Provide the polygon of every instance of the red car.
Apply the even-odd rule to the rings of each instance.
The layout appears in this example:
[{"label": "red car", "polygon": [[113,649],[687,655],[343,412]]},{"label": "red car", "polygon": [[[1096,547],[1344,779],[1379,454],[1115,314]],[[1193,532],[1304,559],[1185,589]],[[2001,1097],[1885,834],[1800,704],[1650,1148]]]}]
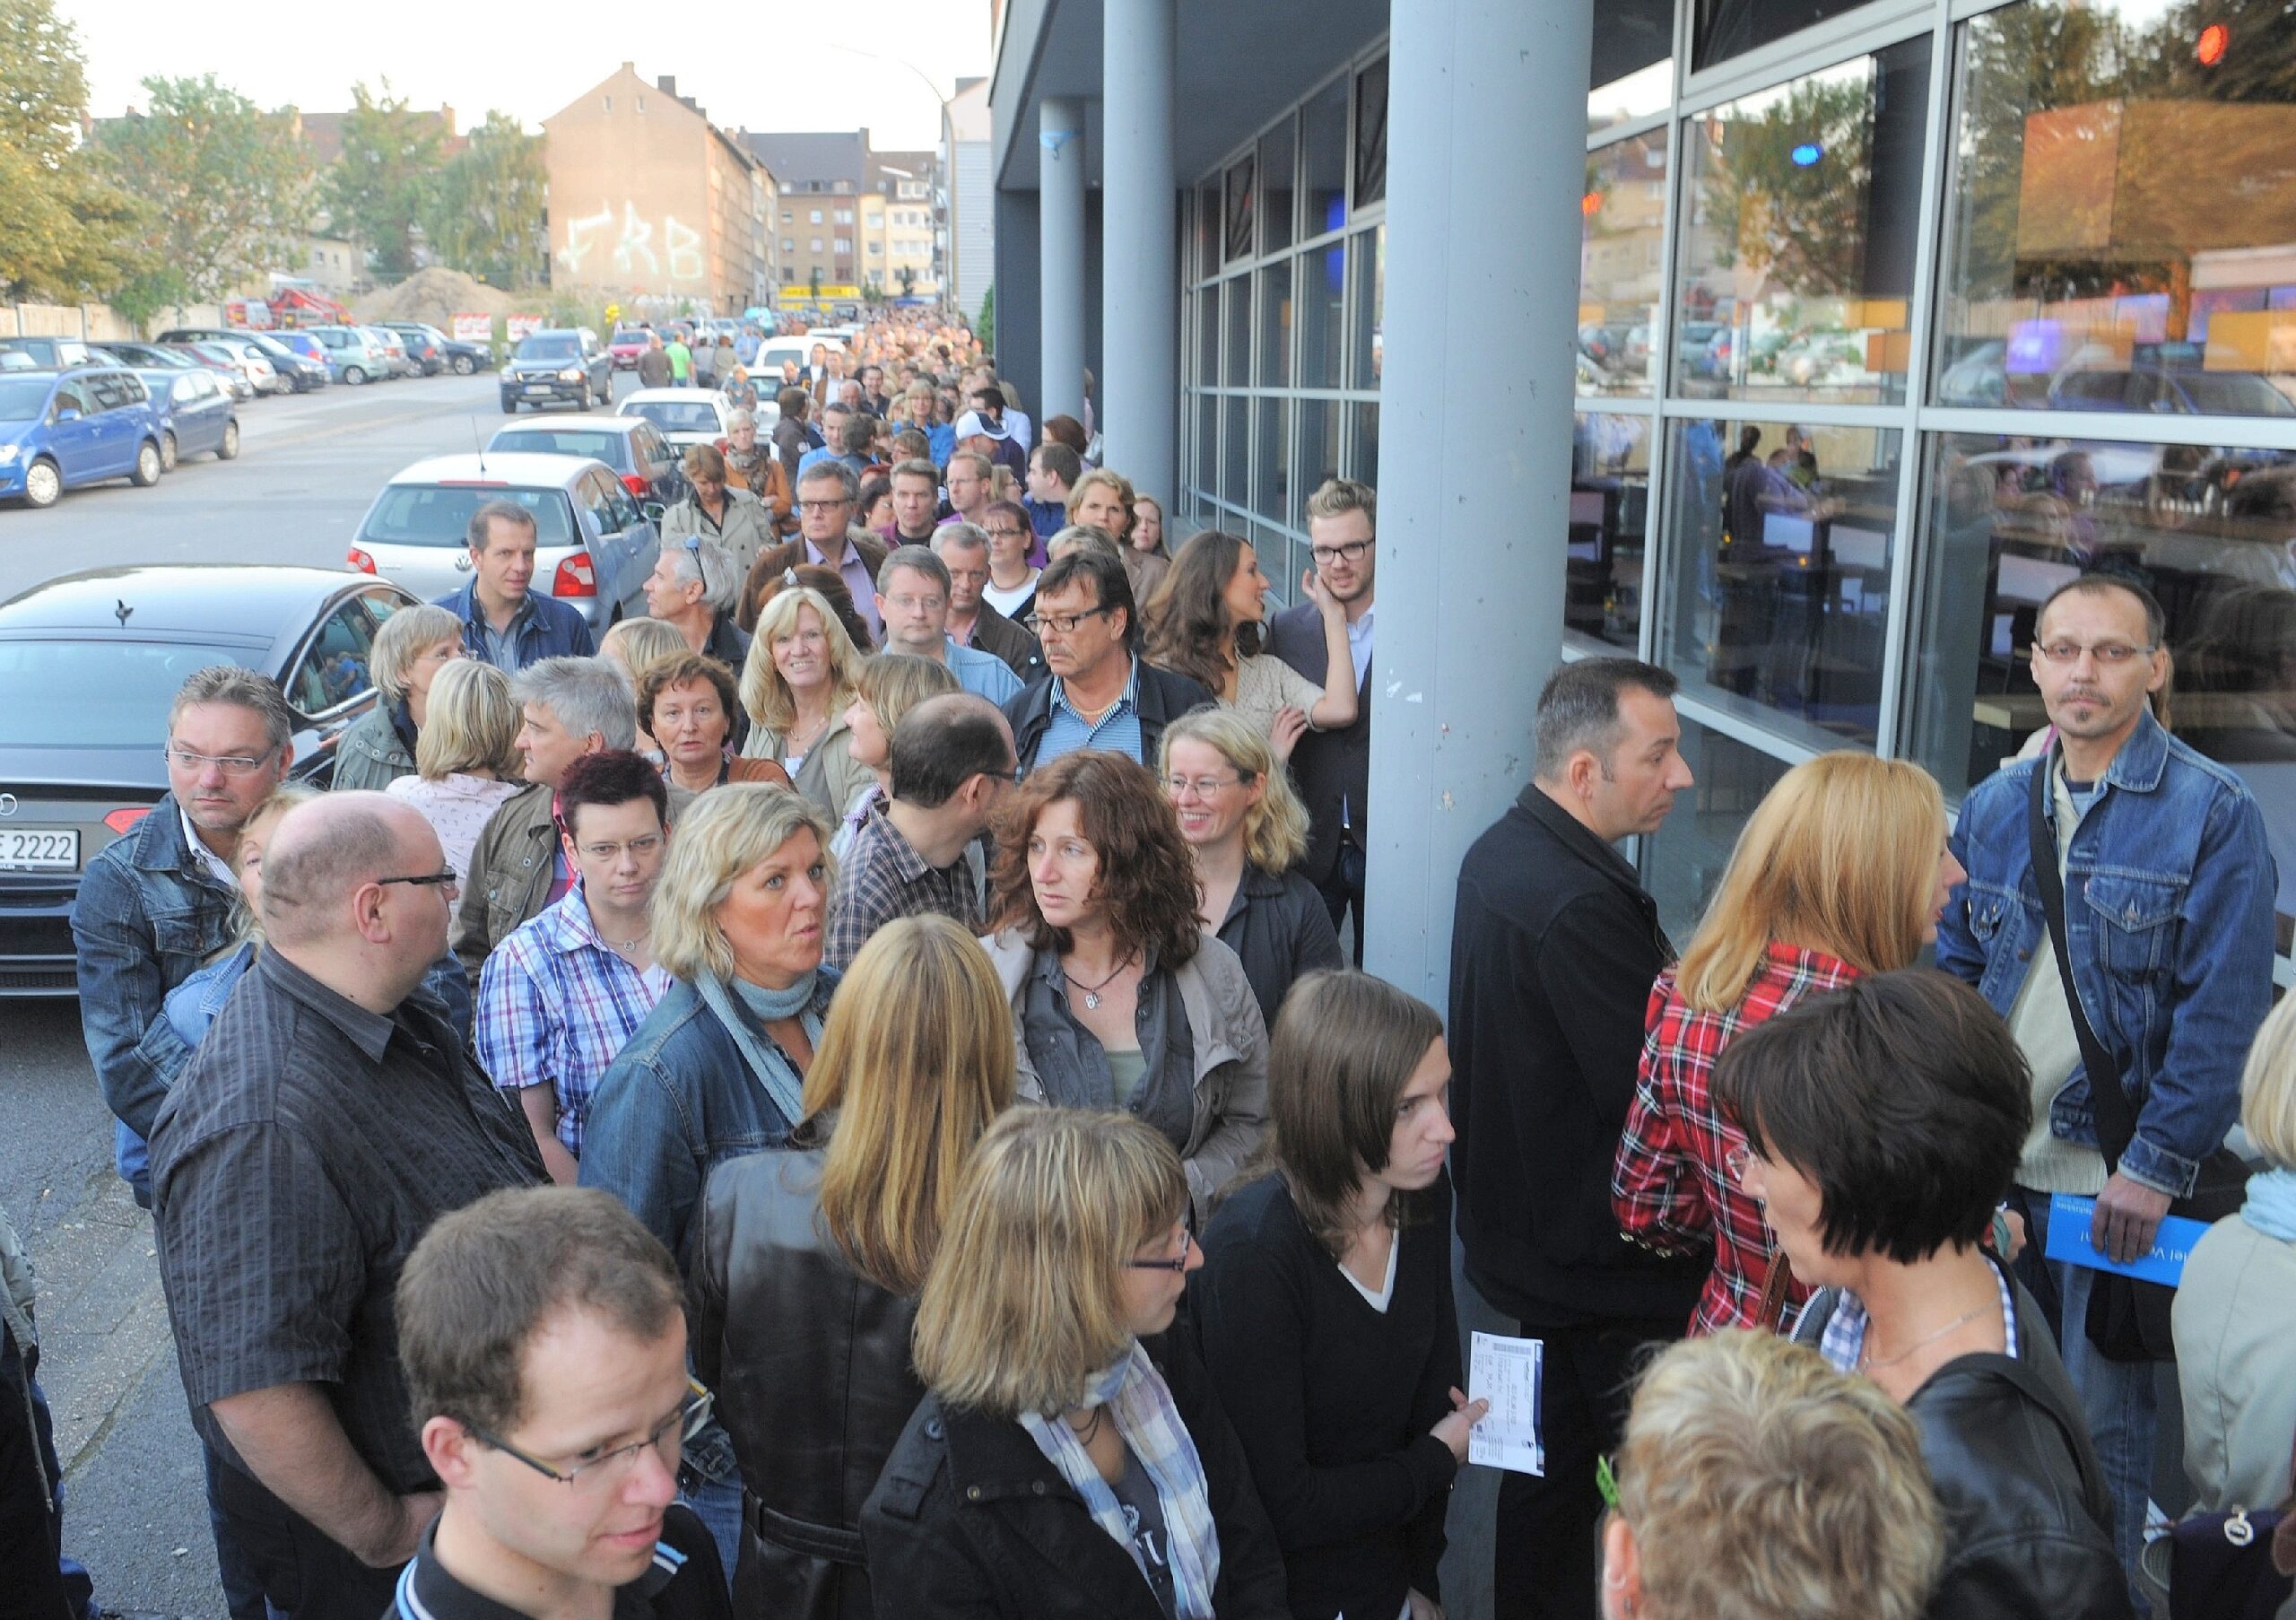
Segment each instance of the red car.
[{"label": "red car", "polygon": [[614,329],[608,345],[614,370],[635,370],[640,356],[646,349],[652,335],[649,328],[623,327]]}]

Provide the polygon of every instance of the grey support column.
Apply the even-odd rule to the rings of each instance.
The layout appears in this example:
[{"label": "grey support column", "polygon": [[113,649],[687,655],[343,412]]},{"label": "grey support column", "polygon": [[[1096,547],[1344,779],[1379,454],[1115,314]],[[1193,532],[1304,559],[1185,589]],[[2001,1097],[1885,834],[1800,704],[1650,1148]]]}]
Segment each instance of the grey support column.
[{"label": "grey support column", "polygon": [[1385,310],[1379,478],[1378,572],[1365,965],[1440,1009],[1448,1006],[1449,934],[1457,867],[1465,850],[1527,782],[1535,694],[1560,654],[1572,438],[1573,354],[1593,0],[1418,0],[1394,7],[1389,57],[1387,287],[1405,289]]},{"label": "grey support column", "polygon": [[1087,289],[1085,285],[1085,109],[1081,98],[1048,96],[1040,104],[1039,260],[1040,264],[1041,393],[1037,421],[1062,414],[1083,418]]},{"label": "grey support column", "polygon": [[1173,91],[1176,46],[1175,0],[1106,0],[1104,20],[1102,262],[1103,377],[1099,396],[1105,464],[1170,508],[1176,483],[1175,439],[1178,405],[1178,257],[1176,183],[1173,159]]}]

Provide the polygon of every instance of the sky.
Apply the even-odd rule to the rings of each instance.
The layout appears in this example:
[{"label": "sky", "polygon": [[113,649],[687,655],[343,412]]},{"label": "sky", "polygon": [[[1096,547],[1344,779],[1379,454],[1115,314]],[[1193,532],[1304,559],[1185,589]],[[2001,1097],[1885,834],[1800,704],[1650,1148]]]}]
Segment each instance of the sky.
[{"label": "sky", "polygon": [[[714,122],[729,128],[832,131],[868,126],[876,149],[929,149],[937,140],[940,106],[919,75],[947,95],[956,77],[987,74],[992,58],[988,0],[872,0],[865,5],[756,0],[746,5],[650,9],[591,0],[510,4],[499,0],[397,0],[371,11],[321,7],[330,24],[323,30],[297,26],[308,15],[295,9],[240,11],[239,25],[220,22],[216,9],[170,0],[56,0],[58,13],[75,26],[87,65],[91,113],[109,118],[145,103],[140,82],[148,75],[194,76],[209,72],[267,109],[291,103],[310,112],[347,109],[353,80],[382,81],[418,107],[452,106],[464,130],[500,107],[531,128],[631,60],[648,81],[674,74],[680,93],[698,100]],[[363,14],[367,26],[341,26]]]}]

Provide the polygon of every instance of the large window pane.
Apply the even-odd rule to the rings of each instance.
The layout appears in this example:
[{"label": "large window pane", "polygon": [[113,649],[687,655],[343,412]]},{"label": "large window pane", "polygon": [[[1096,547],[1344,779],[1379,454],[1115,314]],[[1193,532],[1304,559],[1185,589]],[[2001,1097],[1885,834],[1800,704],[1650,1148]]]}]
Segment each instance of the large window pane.
[{"label": "large window pane", "polygon": [[1225,441],[1222,493],[1224,500],[1236,506],[1248,508],[1250,501],[1248,481],[1250,414],[1252,401],[1243,397],[1229,397],[1225,402]]},{"label": "large window pane", "polygon": [[1257,383],[1261,388],[1282,388],[1289,385],[1292,335],[1292,260],[1289,258],[1258,271],[1260,313],[1260,359]]},{"label": "large window pane", "polygon": [[[1220,400],[1215,396],[1198,395],[1195,398],[1196,425],[1196,456],[1193,481],[1195,488],[1208,492],[1215,489],[1218,471],[1218,439]],[[1167,551],[1176,549],[1175,536],[1167,536]]]},{"label": "large window pane", "polygon": [[1384,57],[1356,75],[1353,205],[1360,209],[1384,199],[1387,176],[1387,118],[1389,65]]},{"label": "large window pane", "polygon": [[1867,0],[1697,0],[1693,62],[1695,68],[1704,69],[1865,4]]},{"label": "large window pane", "polygon": [[[1298,402],[1300,430],[1297,466],[1300,470],[1298,486],[1304,493],[1311,493],[1324,483],[1339,475],[1340,418],[1345,406],[1336,402],[1320,399],[1302,399]],[[1304,524],[1304,512],[1287,515],[1287,520]]]},{"label": "large window pane", "polygon": [[1678,795],[1660,831],[1642,840],[1641,866],[1645,885],[1658,903],[1662,925],[1678,945],[1687,944],[1719,884],[1744,825],[1764,796],[1788,768],[1782,761],[1685,718],[1680,748],[1693,775],[1694,786]]},{"label": "large window pane", "polygon": [[1954,187],[1945,257],[1935,396],[1941,403],[2159,413],[2296,415],[2296,35],[2283,16],[2230,27],[2207,65],[2194,9],[2137,0],[2097,0],[2075,9],[2028,2],[1973,19],[1959,38]]},{"label": "large window pane", "polygon": [[1206,284],[1195,295],[1198,321],[1197,381],[1201,386],[1213,387],[1220,383],[1221,283],[1215,281]]},{"label": "large window pane", "polygon": [[1343,244],[1335,242],[1301,256],[1301,285],[1299,292],[1299,386],[1305,388],[1337,388],[1341,386],[1345,252]]},{"label": "large window pane", "polygon": [[1656,386],[1658,347],[1652,341],[1664,270],[1661,249],[1667,192],[1667,133],[1660,129],[1605,147],[1588,156],[1587,187],[1582,203],[1582,248],[1578,316],[1579,350],[1595,374],[1594,391],[1604,394],[1646,395]]},{"label": "large window pane", "polygon": [[1587,113],[1589,131],[1656,112],[1666,106],[1672,98],[1674,0],[1607,0],[1598,10],[1593,33]]},{"label": "large window pane", "polygon": [[[1252,510],[1273,524],[1288,524],[1293,520],[1291,479],[1290,421],[1291,403],[1288,399],[1265,398],[1257,401],[1258,426],[1257,472]],[[1284,565],[1285,557],[1280,550],[1272,560],[1276,566]]]},{"label": "large window pane", "polygon": [[1231,388],[1250,387],[1251,336],[1251,283],[1248,274],[1228,278],[1223,303],[1227,324],[1225,385]]},{"label": "large window pane", "polygon": [[1288,116],[1258,144],[1258,165],[1261,190],[1260,215],[1262,234],[1261,253],[1278,252],[1294,241],[1293,213],[1295,154],[1293,127]]},{"label": "large window pane", "polygon": [[1378,389],[1383,363],[1383,323],[1386,230],[1383,224],[1373,231],[1355,235],[1356,282],[1349,386],[1360,389]]},{"label": "large window pane", "polygon": [[1908,315],[1916,246],[1929,46],[1926,36],[1713,109],[1686,126],[1690,165],[1676,371],[1678,391],[1692,396],[1875,403],[1902,400],[1908,357]]},{"label": "large window pane", "polygon": [[1342,75],[1309,100],[1301,110],[1301,137],[1303,155],[1303,236],[1315,236],[1343,228],[1347,219],[1346,187],[1350,157],[1348,143],[1348,77]]},{"label": "large window pane", "polygon": [[1196,248],[1193,274],[1199,278],[1218,274],[1222,258],[1222,192],[1216,181],[1205,183],[1195,192],[1194,229]]},{"label": "large window pane", "polygon": [[1249,152],[1228,169],[1225,179],[1225,207],[1224,248],[1226,259],[1231,262],[1250,257],[1254,251],[1256,199],[1255,195],[1255,158]]},{"label": "large window pane", "polygon": [[1374,403],[1358,403],[1352,405],[1352,438],[1349,476],[1359,482],[1376,483],[1378,480],[1378,463],[1379,405]]},{"label": "large window pane", "polygon": [[1637,649],[1640,621],[1649,474],[1650,422],[1639,416],[1582,414],[1575,416],[1573,464],[1567,547],[1566,627],[1629,652]]},{"label": "large window pane", "polygon": [[2173,733],[2240,774],[2261,804],[2281,875],[2280,912],[2296,915],[2296,452],[1953,434],[1931,443],[1923,619],[1911,680],[1909,753],[1934,771],[1952,799],[2022,749],[2048,722],[2029,666],[2039,605],[2058,585],[2089,570],[2137,578],[2162,602],[2173,666],[2169,716]]},{"label": "large window pane", "polygon": [[1815,747],[1876,741],[1900,436],[1894,431],[1759,422],[1693,421],[1671,424],[1666,523],[1674,562],[1665,661],[1686,680],[1710,689],[1702,695]]}]

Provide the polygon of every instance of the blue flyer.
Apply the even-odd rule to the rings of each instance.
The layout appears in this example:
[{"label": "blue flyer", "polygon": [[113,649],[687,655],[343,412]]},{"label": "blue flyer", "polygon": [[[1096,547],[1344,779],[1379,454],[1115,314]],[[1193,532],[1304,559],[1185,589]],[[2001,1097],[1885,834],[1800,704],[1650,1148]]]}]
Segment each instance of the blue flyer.
[{"label": "blue flyer", "polygon": [[2044,1254],[2046,1259],[2175,1287],[2179,1284],[2186,1260],[2208,1225],[2205,1222],[2170,1215],[2162,1219],[2151,1250],[2133,1263],[2122,1265],[2092,1246],[2090,1237],[2095,1204],[2093,1198],[2053,1194]]}]

